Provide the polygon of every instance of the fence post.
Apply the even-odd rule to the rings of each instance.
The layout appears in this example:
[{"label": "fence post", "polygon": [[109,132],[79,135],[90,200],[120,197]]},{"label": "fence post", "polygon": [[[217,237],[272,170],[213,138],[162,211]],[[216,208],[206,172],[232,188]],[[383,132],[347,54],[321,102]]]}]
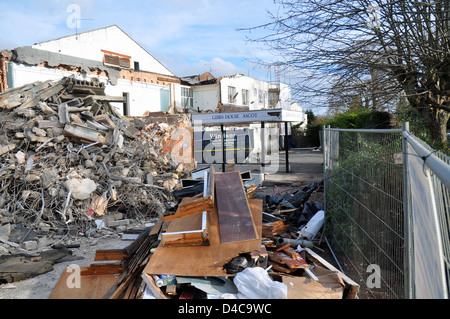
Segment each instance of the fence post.
[{"label": "fence post", "polygon": [[[325,125],[323,125],[322,143],[323,147],[323,158],[324,164],[323,162],[324,178],[324,194],[327,194],[327,165],[328,167],[327,158],[328,148],[327,131],[325,127]],[[327,205],[326,196],[324,196],[324,210],[326,213],[327,209]]]},{"label": "fence post", "polygon": [[[406,299],[414,299],[414,270],[413,247],[413,237],[412,218],[410,208],[410,185],[408,161],[408,142],[402,133],[403,155],[403,197],[404,219],[404,242],[405,250],[404,248],[405,255],[404,259],[405,279],[405,295]],[[402,122],[402,131],[409,132],[409,122]]]}]

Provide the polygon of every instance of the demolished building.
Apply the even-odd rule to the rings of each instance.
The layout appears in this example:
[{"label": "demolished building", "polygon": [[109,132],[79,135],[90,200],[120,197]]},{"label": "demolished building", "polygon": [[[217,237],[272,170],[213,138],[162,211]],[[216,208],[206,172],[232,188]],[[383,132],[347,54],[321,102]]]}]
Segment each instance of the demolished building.
[{"label": "demolished building", "polygon": [[115,205],[118,213],[162,216],[171,191],[177,187],[178,180],[187,174],[192,162],[171,156],[171,137],[177,128],[189,128],[189,121],[181,116],[171,126],[140,119],[122,117],[116,113],[109,103],[109,97],[104,95],[105,87],[100,83],[79,81],[72,78],[63,78],[62,80],[39,82],[8,90],[0,95],[0,124],[3,132],[0,137],[1,171],[1,221],[44,229],[64,228],[72,225],[79,231],[87,231],[92,226],[92,219],[104,215],[106,207],[110,212]]},{"label": "demolished building", "polygon": [[130,37],[116,25],[107,27],[85,32],[10,50],[2,50],[0,57],[0,92],[10,88],[14,88],[38,81],[57,80],[69,76],[74,76],[78,79],[90,81],[97,80],[105,85],[105,95],[116,96],[121,99],[111,104],[123,115],[140,116],[147,111],[152,112],[167,111],[169,107],[181,107],[181,80]]}]

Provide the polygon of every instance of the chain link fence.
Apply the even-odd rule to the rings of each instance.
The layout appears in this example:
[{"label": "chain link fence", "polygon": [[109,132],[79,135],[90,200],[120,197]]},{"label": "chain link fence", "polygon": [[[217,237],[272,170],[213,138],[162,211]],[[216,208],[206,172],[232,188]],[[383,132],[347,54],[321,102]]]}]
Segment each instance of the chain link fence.
[{"label": "chain link fence", "polygon": [[[326,226],[325,230],[326,238],[343,272],[361,284],[360,299],[395,299],[431,297],[436,298],[448,298],[448,289],[450,245],[449,236],[449,200],[448,187],[442,177],[427,171],[429,161],[439,158],[440,170],[449,170],[449,158],[431,149],[407,131],[406,125],[404,129],[386,130],[357,130],[324,128],[322,133],[324,156]],[[416,139],[422,148],[417,155]]]}]

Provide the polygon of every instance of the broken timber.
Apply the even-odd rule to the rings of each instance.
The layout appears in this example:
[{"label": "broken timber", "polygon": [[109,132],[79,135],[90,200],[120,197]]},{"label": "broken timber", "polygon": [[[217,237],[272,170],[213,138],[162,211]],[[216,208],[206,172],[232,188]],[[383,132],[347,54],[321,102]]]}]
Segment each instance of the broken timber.
[{"label": "broken timber", "polygon": [[215,171],[213,166],[211,165],[209,169],[204,171],[204,188],[203,197],[180,203],[177,210],[177,214],[173,215],[166,216],[162,219],[165,221],[169,221],[180,218],[192,215],[198,213],[211,210],[214,206],[215,176],[216,176]]},{"label": "broken timber", "polygon": [[[203,197],[195,200],[191,200],[184,198],[179,206],[176,215],[166,216],[171,218],[163,218],[164,222],[169,220],[170,224],[166,232],[162,233],[162,242],[164,247],[177,247],[188,246],[209,245],[209,224],[207,211],[210,211],[214,205],[214,181],[215,175],[213,165],[209,169],[204,171],[204,182]],[[199,200],[203,200],[201,205],[199,205],[195,202]],[[198,208],[202,212],[201,215],[197,212]],[[193,202],[195,206],[191,206]],[[186,216],[190,216],[190,218],[186,218]],[[204,203],[210,203],[207,205]]]}]

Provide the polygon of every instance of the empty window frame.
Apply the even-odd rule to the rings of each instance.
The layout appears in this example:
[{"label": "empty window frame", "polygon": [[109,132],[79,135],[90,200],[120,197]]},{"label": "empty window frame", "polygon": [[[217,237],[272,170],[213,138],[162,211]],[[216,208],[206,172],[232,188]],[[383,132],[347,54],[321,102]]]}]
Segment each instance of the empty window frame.
[{"label": "empty window frame", "polygon": [[187,87],[181,87],[181,98],[182,106],[185,108],[193,108],[193,93],[191,88]]},{"label": "empty window frame", "polygon": [[104,64],[115,66],[128,69],[130,68],[131,58],[132,57],[128,56],[108,51],[102,50],[104,54]]},{"label": "empty window frame", "polygon": [[264,91],[262,90],[258,90],[258,102],[259,104],[263,104],[264,102]]},{"label": "empty window frame", "polygon": [[235,103],[236,93],[236,88],[232,86],[228,86],[228,103],[232,104]]},{"label": "empty window frame", "polygon": [[242,92],[242,104],[246,106],[249,105],[249,91],[245,89],[243,89]]}]

